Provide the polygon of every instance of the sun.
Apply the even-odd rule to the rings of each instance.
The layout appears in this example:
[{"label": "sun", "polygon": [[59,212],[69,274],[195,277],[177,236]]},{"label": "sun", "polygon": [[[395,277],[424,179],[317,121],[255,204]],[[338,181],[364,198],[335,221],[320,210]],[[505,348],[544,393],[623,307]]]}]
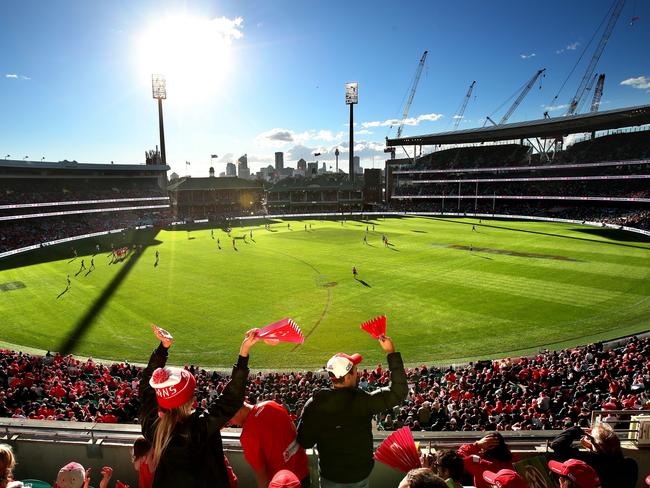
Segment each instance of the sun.
[{"label": "sun", "polygon": [[230,19],[223,17],[213,19],[184,14],[168,15],[150,24],[137,39],[137,62],[140,79],[150,80],[153,73],[161,74],[167,79],[167,90],[169,98],[182,102],[197,102],[213,96],[224,84],[230,73],[233,52],[232,41],[241,38],[242,18]]}]

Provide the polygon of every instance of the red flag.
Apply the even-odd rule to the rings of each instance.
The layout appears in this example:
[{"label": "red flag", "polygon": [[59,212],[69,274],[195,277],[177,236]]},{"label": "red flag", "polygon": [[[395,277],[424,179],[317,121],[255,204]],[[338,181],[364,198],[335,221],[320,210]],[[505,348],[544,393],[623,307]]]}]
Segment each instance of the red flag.
[{"label": "red flag", "polygon": [[386,335],[386,316],[382,315],[361,324],[361,328],[370,334],[374,339],[378,339],[381,337]]},{"label": "red flag", "polygon": [[268,325],[262,328],[257,331],[257,337],[262,339],[282,342],[303,343],[304,341],[304,337],[298,325],[291,318],[285,318],[277,322]]},{"label": "red flag", "polygon": [[406,473],[412,469],[421,467],[419,452],[416,446],[409,428],[405,426],[394,432],[385,439],[375,452],[374,457],[377,461]]}]

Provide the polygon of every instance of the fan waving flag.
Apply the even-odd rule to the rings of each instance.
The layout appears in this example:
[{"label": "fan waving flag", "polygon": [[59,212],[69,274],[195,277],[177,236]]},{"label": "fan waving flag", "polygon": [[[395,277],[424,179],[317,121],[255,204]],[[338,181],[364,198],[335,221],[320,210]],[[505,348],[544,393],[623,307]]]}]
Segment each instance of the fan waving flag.
[{"label": "fan waving flag", "polygon": [[385,439],[375,452],[374,459],[380,462],[405,473],[413,469],[422,467],[421,465],[419,452],[417,448],[409,428],[405,426],[394,432]]},{"label": "fan waving flag", "polygon": [[361,324],[361,328],[370,334],[374,339],[378,339],[386,334],[386,316],[382,315]]},{"label": "fan waving flag", "polygon": [[262,328],[257,331],[257,337],[266,340],[273,340],[281,342],[304,343],[304,337],[298,325],[291,318],[285,318],[277,322],[268,325]]}]

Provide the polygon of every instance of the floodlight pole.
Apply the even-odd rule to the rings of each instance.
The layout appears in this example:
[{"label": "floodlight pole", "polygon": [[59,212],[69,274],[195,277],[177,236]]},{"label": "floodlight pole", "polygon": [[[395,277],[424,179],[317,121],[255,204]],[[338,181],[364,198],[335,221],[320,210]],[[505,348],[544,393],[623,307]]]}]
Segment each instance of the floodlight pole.
[{"label": "floodlight pole", "polygon": [[163,115],[162,100],[166,98],[166,80],[164,76],[159,74],[152,74],[152,94],[154,99],[157,99],[158,103],[159,119],[160,144],[161,150],[161,163],[166,166],[166,152],[164,134],[164,128]]},{"label": "floodlight pole", "polygon": [[358,82],[353,82],[345,84],[345,96],[346,104],[350,105],[349,120],[349,176],[351,184],[353,185],[355,177],[354,172],[354,134],[353,132],[354,128],[353,105],[358,103]]},{"label": "floodlight pole", "polygon": [[350,110],[349,111],[349,171],[350,183],[354,184],[355,175],[354,174],[354,149],[353,116],[353,110],[354,104],[350,102],[349,106]]},{"label": "floodlight pole", "polygon": [[159,124],[160,139],[161,153],[161,161],[163,165],[166,165],[166,153],[164,132],[163,109],[162,102],[162,98],[158,98]]}]

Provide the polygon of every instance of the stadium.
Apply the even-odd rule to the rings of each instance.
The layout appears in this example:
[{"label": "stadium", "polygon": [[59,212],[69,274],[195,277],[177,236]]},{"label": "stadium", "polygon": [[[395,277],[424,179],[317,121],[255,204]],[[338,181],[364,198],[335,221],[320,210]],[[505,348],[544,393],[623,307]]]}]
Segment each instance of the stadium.
[{"label": "stadium", "polygon": [[[251,177],[245,156],[219,177],[212,163],[205,175],[178,177],[165,153],[162,104],[166,82],[154,77],[153,90],[159,109],[160,149],[148,151],[142,164],[12,159],[9,154],[0,163],[0,423],[4,432],[0,444],[10,445],[19,459],[12,478],[34,486],[50,486],[60,466],[72,459],[96,471],[91,483],[99,487],[101,466],[113,466],[117,478],[138,486],[138,474],[131,469],[131,445],[144,428],[140,381],[152,349],[168,330],[175,341],[168,361],[196,379],[195,407],[206,415],[211,402],[227,394],[235,352],[248,332],[290,318],[290,340],[274,334],[252,350],[245,400],[251,404],[275,401],[297,425],[316,390],[331,387],[330,355],[340,351],[362,355],[356,387],[368,393],[390,387],[392,375],[383,344],[387,335],[403,358],[408,389],[403,401],[372,415],[373,448],[402,428],[412,433],[419,454],[425,445],[469,456],[489,432],[500,432],[523,465],[513,465],[531,488],[555,486],[545,465],[563,432],[611,424],[626,460],[634,459],[637,475],[619,486],[642,486],[650,470],[648,454],[650,393],[650,104],[599,110],[602,84],[595,88],[591,110],[581,110],[598,77],[588,69],[566,115],[507,122],[544,70],[531,79],[500,123],[480,127],[401,136],[427,54],[426,50],[414,78],[396,137],[386,137],[382,169],[360,168],[354,159],[353,98],[345,99],[350,108],[349,168],[335,172],[300,158],[294,171],[275,156],[276,164]],[[264,486],[245,452],[241,424],[222,430],[223,447],[241,487]],[[376,456],[369,484],[395,487],[406,472]],[[319,486],[319,450],[307,449],[310,486]],[[385,315],[386,329],[373,336],[367,322]],[[544,475],[524,475],[534,459],[542,463]],[[482,486],[466,467],[462,483]],[[472,93],[472,84],[456,117],[461,120]],[[620,15],[616,1],[609,23]],[[594,466],[607,488],[607,478]]]}]

